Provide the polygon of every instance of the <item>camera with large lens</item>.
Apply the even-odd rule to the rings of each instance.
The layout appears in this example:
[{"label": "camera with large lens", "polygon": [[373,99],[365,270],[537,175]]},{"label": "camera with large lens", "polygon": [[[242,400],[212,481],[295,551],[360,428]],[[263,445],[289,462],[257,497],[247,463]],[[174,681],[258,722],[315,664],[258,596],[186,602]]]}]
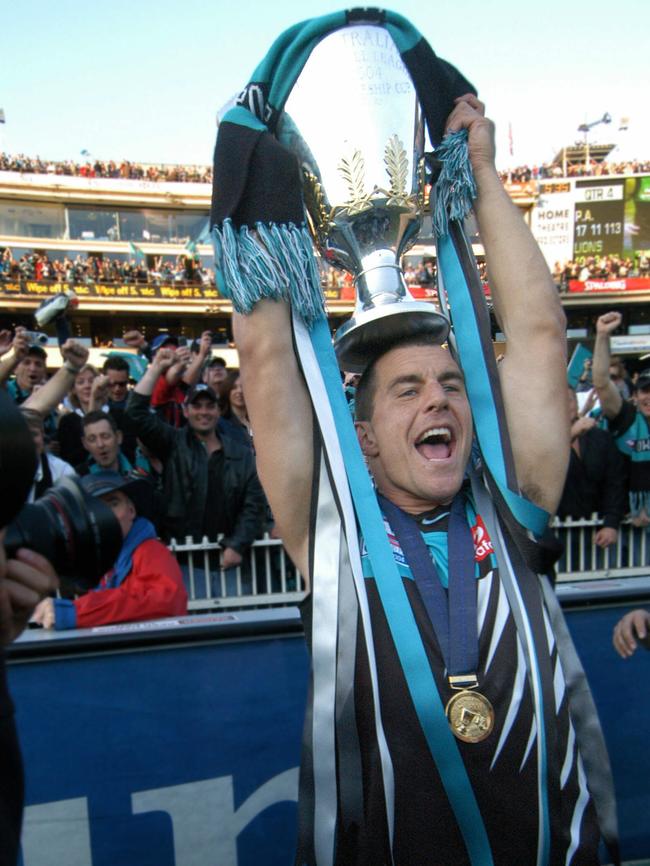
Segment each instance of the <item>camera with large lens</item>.
[{"label": "camera with large lens", "polygon": [[0,391],[0,476],[3,482],[0,500],[0,527],[6,526],[4,541],[7,556],[11,557],[20,546],[39,552],[50,561],[59,576],[72,582],[81,589],[91,589],[114,564],[121,548],[123,539],[119,523],[108,505],[84,491],[76,477],[64,478],[35,503],[24,505],[35,476],[37,459],[31,435],[20,412],[6,393]]}]

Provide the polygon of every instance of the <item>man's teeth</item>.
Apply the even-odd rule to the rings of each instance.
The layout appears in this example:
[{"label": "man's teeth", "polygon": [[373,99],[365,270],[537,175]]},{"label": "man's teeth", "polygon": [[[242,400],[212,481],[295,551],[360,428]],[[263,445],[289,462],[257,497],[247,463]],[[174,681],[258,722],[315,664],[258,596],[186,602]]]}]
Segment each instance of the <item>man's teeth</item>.
[{"label": "man's teeth", "polygon": [[439,428],[431,428],[422,435],[416,444],[422,444],[431,439],[448,443],[451,441],[451,432],[449,428],[445,427],[441,427]]}]

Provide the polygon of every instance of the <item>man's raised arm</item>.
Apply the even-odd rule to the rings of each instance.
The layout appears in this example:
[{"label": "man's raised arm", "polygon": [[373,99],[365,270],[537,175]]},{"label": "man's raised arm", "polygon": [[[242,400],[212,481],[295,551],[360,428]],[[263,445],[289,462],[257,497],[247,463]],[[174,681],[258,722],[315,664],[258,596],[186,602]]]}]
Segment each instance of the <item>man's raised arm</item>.
[{"label": "man's raised arm", "polygon": [[622,318],[621,314],[616,312],[609,312],[597,318],[596,329],[596,339],[594,349],[592,372],[594,387],[598,396],[604,415],[609,419],[615,418],[620,412],[623,402],[622,396],[611,379],[609,371],[611,358],[610,349],[610,336],[620,325]]},{"label": "man's raised arm", "polygon": [[566,405],[566,352],[565,319],[556,289],[543,256],[517,208],[510,199],[495,170],[493,124],[483,117],[483,106],[473,95],[460,98],[446,125],[449,131],[467,128],[470,157],[478,192],[474,207],[487,260],[490,287],[496,316],[507,340],[507,353],[499,368],[507,420],[511,438],[518,482],[523,492],[538,505],[551,512],[555,511],[563,488],[569,454],[569,420]]},{"label": "man's raised arm", "polygon": [[289,306],[283,301],[261,300],[249,315],[233,314],[234,335],[239,355],[243,388],[254,437],[258,473],[271,507],[277,528],[292,559],[302,573],[308,576],[308,538],[313,468],[313,425],[311,402],[293,350]]}]

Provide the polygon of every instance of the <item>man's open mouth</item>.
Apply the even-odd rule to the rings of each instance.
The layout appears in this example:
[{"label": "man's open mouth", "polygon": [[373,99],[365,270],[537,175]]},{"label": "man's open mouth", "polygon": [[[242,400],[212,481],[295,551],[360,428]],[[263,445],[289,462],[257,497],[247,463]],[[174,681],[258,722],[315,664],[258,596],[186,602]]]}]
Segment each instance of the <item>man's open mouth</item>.
[{"label": "man's open mouth", "polygon": [[450,428],[442,426],[430,428],[423,433],[415,444],[416,449],[426,460],[442,460],[450,457],[453,449],[454,442]]}]

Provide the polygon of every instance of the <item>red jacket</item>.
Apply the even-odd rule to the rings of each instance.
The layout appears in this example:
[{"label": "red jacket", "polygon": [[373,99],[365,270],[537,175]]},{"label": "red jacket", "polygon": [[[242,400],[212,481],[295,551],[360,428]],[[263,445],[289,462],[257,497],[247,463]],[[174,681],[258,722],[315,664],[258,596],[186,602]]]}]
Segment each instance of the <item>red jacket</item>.
[{"label": "red jacket", "polygon": [[83,628],[114,623],[138,621],[181,615],[187,613],[187,593],[184,586],[180,568],[175,558],[164,544],[156,539],[149,539],[138,546],[133,555],[131,570],[119,587],[87,593],[74,601],[78,628]]}]

